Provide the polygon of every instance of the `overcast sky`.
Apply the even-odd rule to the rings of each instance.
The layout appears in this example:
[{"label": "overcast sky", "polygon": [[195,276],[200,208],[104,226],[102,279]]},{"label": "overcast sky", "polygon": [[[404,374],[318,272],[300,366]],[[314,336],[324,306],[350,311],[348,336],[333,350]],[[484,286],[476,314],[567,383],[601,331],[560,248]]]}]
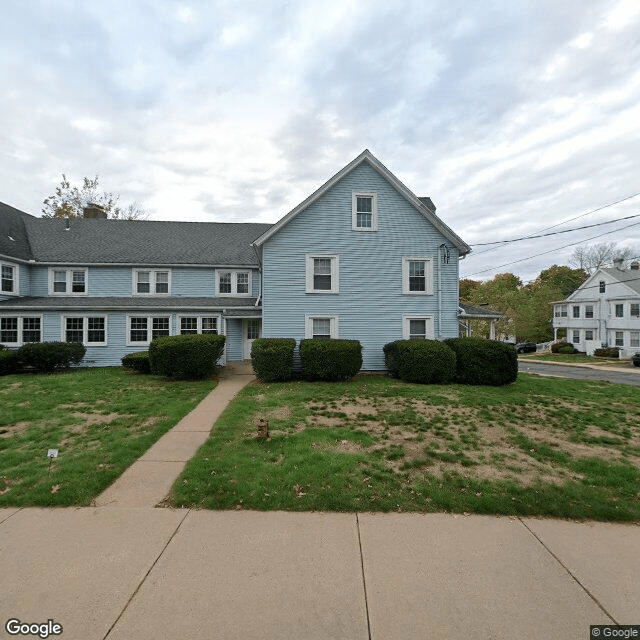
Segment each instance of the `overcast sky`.
[{"label": "overcast sky", "polygon": [[[418,196],[431,196],[442,219],[470,245],[528,235],[640,191],[640,4],[639,0],[447,1],[340,0],[304,1],[196,1],[138,0],[91,2],[29,0],[3,3],[0,28],[0,200],[37,216],[65,172],[73,184],[97,174],[104,190],[120,193],[123,205],[135,200],[149,212],[149,219],[275,222],[367,147]],[[528,280],[550,264],[566,264],[572,250],[568,247],[515,265],[501,265],[631,224],[638,225],[597,239],[640,247],[640,218],[579,232],[511,244],[489,252],[480,245],[461,264],[461,277],[487,278],[509,270]],[[560,229],[640,214],[640,196],[565,224]]]}]

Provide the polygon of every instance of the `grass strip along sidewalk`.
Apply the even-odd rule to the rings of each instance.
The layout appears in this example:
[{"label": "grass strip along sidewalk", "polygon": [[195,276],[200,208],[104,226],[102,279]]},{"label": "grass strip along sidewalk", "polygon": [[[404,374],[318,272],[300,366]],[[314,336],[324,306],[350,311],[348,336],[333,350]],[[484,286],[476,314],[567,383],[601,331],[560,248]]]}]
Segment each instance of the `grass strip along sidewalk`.
[{"label": "grass strip along sidewalk", "polygon": [[[609,520],[640,520],[640,408],[634,387],[576,380],[556,380],[521,373],[517,382],[504,388],[407,384],[384,377],[361,377],[349,383],[315,383],[251,384],[224,411],[211,436],[188,465],[173,487],[172,505],[220,509],[371,511],[435,511],[542,515]],[[269,420],[271,439],[262,441],[255,437],[259,418]]]},{"label": "grass strip along sidewalk", "polygon": [[[214,386],[214,382],[171,382],[151,376],[131,374],[119,368],[73,370],[67,373],[9,376],[0,379],[0,506],[46,506],[87,505],[156,441],[199,403]],[[47,455],[49,449],[58,449],[58,457],[50,460]]]}]

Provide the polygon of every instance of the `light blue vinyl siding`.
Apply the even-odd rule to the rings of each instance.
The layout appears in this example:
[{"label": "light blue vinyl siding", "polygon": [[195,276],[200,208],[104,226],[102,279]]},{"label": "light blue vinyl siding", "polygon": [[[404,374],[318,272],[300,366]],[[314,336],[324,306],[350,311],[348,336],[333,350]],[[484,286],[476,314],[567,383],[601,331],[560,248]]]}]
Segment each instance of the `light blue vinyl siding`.
[{"label": "light blue vinyl siding", "polygon": [[[403,314],[421,314],[433,316],[435,337],[454,337],[458,335],[458,254],[456,249],[411,205],[392,186],[364,162],[265,243],[263,257],[263,335],[267,337],[292,337],[299,340],[305,337],[305,314],[338,316],[340,338],[359,339],[363,346],[363,369],[372,370],[384,369],[383,344],[402,337]],[[339,294],[305,294],[306,263],[304,256],[309,253],[339,255]],[[402,256],[419,256],[433,259],[433,295],[415,296],[402,294]],[[378,204],[378,231],[362,233],[352,230],[352,195],[353,191],[376,192]],[[442,327],[438,321],[438,272],[441,268],[442,286]],[[442,264],[438,259],[438,246],[446,243],[450,256],[449,264]]]},{"label": "light blue vinyl siding", "polygon": [[171,291],[173,296],[178,296],[211,297],[215,296],[215,270],[210,268],[205,269],[191,268],[172,268],[172,287]]},{"label": "light blue vinyl siding", "polygon": [[48,267],[38,266],[31,267],[30,288],[30,296],[37,297],[46,297],[48,294]]},{"label": "light blue vinyl siding", "polygon": [[242,360],[243,358],[242,346],[243,328],[243,320],[236,318],[231,318],[226,320],[226,333],[227,337],[226,346],[226,361]]}]

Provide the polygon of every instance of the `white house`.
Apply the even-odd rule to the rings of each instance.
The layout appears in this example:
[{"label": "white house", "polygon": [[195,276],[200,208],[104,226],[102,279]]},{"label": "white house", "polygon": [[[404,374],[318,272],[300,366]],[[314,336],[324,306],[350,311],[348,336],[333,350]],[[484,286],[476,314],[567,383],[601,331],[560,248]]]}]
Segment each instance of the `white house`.
[{"label": "white house", "polygon": [[634,261],[628,270],[622,270],[622,261],[616,261],[613,268],[603,268],[598,270],[574,292],[563,301],[554,303],[554,315],[553,320],[554,336],[557,340],[558,329],[567,329],[567,342],[589,355],[602,346],[616,346],[621,348],[620,357],[629,357],[640,350],[640,263]]}]

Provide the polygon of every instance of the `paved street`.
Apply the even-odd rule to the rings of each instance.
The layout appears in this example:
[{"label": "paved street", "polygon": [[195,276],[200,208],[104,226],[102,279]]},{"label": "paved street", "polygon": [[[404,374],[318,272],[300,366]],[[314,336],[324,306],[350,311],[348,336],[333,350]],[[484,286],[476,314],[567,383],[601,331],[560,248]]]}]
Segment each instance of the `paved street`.
[{"label": "paved street", "polygon": [[609,369],[602,367],[597,368],[588,366],[567,365],[519,360],[519,371],[522,372],[587,380],[606,381],[613,383],[640,386],[640,369],[637,371],[630,369],[627,371],[620,369]]}]

